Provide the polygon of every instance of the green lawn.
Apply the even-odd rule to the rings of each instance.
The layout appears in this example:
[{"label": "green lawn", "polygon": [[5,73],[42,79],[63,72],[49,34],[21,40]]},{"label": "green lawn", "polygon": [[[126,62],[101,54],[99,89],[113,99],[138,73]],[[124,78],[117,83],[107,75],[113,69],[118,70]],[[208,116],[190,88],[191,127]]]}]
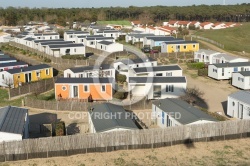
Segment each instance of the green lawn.
[{"label": "green lawn", "polygon": [[4,89],[0,89],[0,107],[9,106],[7,105],[16,106],[21,106],[22,100],[24,98],[21,98],[13,100],[8,100],[8,90]]},{"label": "green lawn", "polygon": [[128,21],[126,20],[121,20],[119,21],[97,21],[97,24],[105,25],[110,24],[119,25],[123,25],[128,26],[132,24]]},{"label": "green lawn", "polygon": [[248,53],[250,53],[250,46],[249,48],[250,42],[250,23],[246,23],[241,26],[230,28],[223,29],[217,30],[200,30],[195,33],[195,35],[202,36],[213,40],[218,42],[222,44],[224,44],[225,50],[231,51],[235,51],[240,52],[244,51]]}]

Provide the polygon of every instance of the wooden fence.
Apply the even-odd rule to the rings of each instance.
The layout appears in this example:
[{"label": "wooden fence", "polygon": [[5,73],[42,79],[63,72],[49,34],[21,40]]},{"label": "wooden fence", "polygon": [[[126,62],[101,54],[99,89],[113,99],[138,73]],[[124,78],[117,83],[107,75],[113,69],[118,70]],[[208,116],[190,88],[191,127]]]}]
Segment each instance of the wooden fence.
[{"label": "wooden fence", "polygon": [[[51,63],[49,65],[58,70],[65,70],[65,69],[77,66],[87,66],[89,65],[89,61],[87,60],[77,60],[67,59],[63,59],[60,57],[54,57],[47,54],[43,52],[40,52],[40,51],[26,46],[12,41],[11,43],[10,41],[10,45],[21,49],[30,51],[37,54],[39,56],[45,57],[50,59],[51,61]],[[26,60],[22,60],[25,61],[26,63]],[[17,54],[16,56],[18,56]],[[18,57],[17,58],[18,60]]]},{"label": "wooden fence", "polygon": [[9,89],[9,96],[10,98],[17,97],[24,95],[30,94],[31,93],[35,93],[39,94],[50,90],[54,88],[54,84],[57,78],[58,77],[53,77],[53,78],[41,80],[36,82],[28,83],[18,87],[18,88]]},{"label": "wooden fence", "polygon": [[102,152],[106,152],[118,150],[140,149],[151,148],[155,148],[174,145],[178,144],[202,141],[204,142],[209,141],[241,138],[250,136],[250,120],[238,120],[236,121],[230,121],[193,125],[171,127],[164,129],[129,130],[125,131],[110,132],[91,134],[77,135],[45,138],[33,139],[29,139],[20,141],[8,142],[4,142],[0,144],[0,162],[8,161],[23,160],[37,158],[45,158],[59,156],[67,156],[84,153]]},{"label": "wooden fence", "polygon": [[[48,110],[63,111],[77,111],[86,112],[88,107],[96,103],[88,102],[87,100],[85,101],[81,101],[71,100],[53,101],[48,101],[36,99],[34,98],[26,97],[24,101],[25,106],[27,106],[33,108],[44,109]],[[98,101],[97,103],[99,103]]]},{"label": "wooden fence", "polygon": [[217,46],[224,49],[224,45],[220,43],[210,39],[203,37],[195,35],[191,35],[191,38],[194,38],[202,40],[208,42]]}]

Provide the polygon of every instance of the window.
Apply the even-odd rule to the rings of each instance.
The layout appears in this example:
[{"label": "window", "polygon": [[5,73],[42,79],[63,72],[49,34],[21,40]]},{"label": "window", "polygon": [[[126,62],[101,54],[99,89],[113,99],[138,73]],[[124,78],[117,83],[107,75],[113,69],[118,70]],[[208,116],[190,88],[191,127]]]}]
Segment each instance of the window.
[{"label": "window", "polygon": [[36,74],[37,77],[40,77],[40,71],[37,71]]},{"label": "window", "polygon": [[106,91],[106,86],[104,85],[101,86],[101,91],[104,92]]},{"label": "window", "polygon": [[169,90],[168,88],[169,92],[174,92],[174,85],[169,85]]},{"label": "window", "polygon": [[81,41],[84,42],[83,38]]},{"label": "window", "polygon": [[94,42],[92,41],[91,40],[90,45],[94,45]]},{"label": "window", "polygon": [[66,86],[62,86],[62,90],[64,91],[68,88]]},{"label": "window", "polygon": [[157,73],[156,76],[162,76],[162,73]]},{"label": "window", "polygon": [[162,124],[164,124],[164,116],[165,116],[163,111],[162,114]]},{"label": "window", "polygon": [[83,74],[79,74],[79,78],[83,78]]},{"label": "window", "polygon": [[49,38],[52,39],[52,37]]},{"label": "window", "polygon": [[224,68],[222,68],[222,76],[224,76]]},{"label": "window", "polygon": [[234,69],[234,72],[238,72],[238,68],[236,66]]},{"label": "window", "polygon": [[168,72],[167,71],[166,76],[172,76],[172,72]]},{"label": "window", "polygon": [[103,48],[101,44],[101,50]]},{"label": "window", "polygon": [[232,102],[232,105],[235,106],[235,102]]},{"label": "window", "polygon": [[238,77],[238,81],[240,81],[240,79],[242,78]]},{"label": "window", "polygon": [[75,47],[74,52],[76,52],[76,48]]},{"label": "window", "polygon": [[89,91],[89,86],[88,85],[84,85],[84,91],[87,92]]},{"label": "window", "polygon": [[187,47],[188,46],[184,45],[184,49],[187,49]]},{"label": "window", "polygon": [[46,69],[46,75],[49,75],[50,73],[49,69]]},{"label": "window", "polygon": [[73,35],[68,36],[71,38],[73,38]]},{"label": "window", "polygon": [[67,77],[70,78],[71,78],[71,74],[67,73]]},{"label": "window", "polygon": [[193,45],[193,48],[197,47],[195,46],[197,45]]},{"label": "window", "polygon": [[2,79],[4,79],[4,74],[2,74]]},{"label": "window", "polygon": [[166,92],[170,91],[169,90],[169,85],[166,85]]}]

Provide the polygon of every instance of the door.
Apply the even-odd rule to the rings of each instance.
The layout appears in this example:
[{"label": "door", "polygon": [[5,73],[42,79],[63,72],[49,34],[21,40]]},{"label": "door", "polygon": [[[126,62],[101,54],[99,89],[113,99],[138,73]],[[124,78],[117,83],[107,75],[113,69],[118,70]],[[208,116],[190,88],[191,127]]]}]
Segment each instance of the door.
[{"label": "door", "polygon": [[243,119],[243,104],[239,104],[238,117],[238,118]]},{"label": "door", "polygon": [[156,98],[161,98],[161,86],[159,85],[155,85],[153,88],[153,97]]},{"label": "door", "polygon": [[25,82],[30,82],[31,80],[31,73],[26,73],[25,76]]},{"label": "door", "polygon": [[78,86],[73,86],[73,95],[72,93],[73,97],[72,95],[73,98],[78,98]]}]

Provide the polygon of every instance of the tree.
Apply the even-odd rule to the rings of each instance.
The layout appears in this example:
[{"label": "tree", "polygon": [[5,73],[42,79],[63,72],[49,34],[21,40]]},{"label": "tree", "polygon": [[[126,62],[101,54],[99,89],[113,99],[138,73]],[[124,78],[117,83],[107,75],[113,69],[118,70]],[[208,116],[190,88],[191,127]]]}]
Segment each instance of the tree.
[{"label": "tree", "polygon": [[11,98],[10,95],[10,89],[14,87],[14,81],[13,80],[9,78],[6,78],[3,80],[3,84],[7,86],[8,88],[9,100]]},{"label": "tree", "polygon": [[196,87],[192,88],[188,88],[185,90],[185,94],[179,98],[189,103],[190,104],[194,104],[198,102],[202,101],[204,102],[202,98],[202,97],[204,94],[204,92],[203,92],[197,88]]},{"label": "tree", "polygon": [[118,74],[116,76],[117,81],[121,83],[127,82],[126,81],[126,75]]}]

